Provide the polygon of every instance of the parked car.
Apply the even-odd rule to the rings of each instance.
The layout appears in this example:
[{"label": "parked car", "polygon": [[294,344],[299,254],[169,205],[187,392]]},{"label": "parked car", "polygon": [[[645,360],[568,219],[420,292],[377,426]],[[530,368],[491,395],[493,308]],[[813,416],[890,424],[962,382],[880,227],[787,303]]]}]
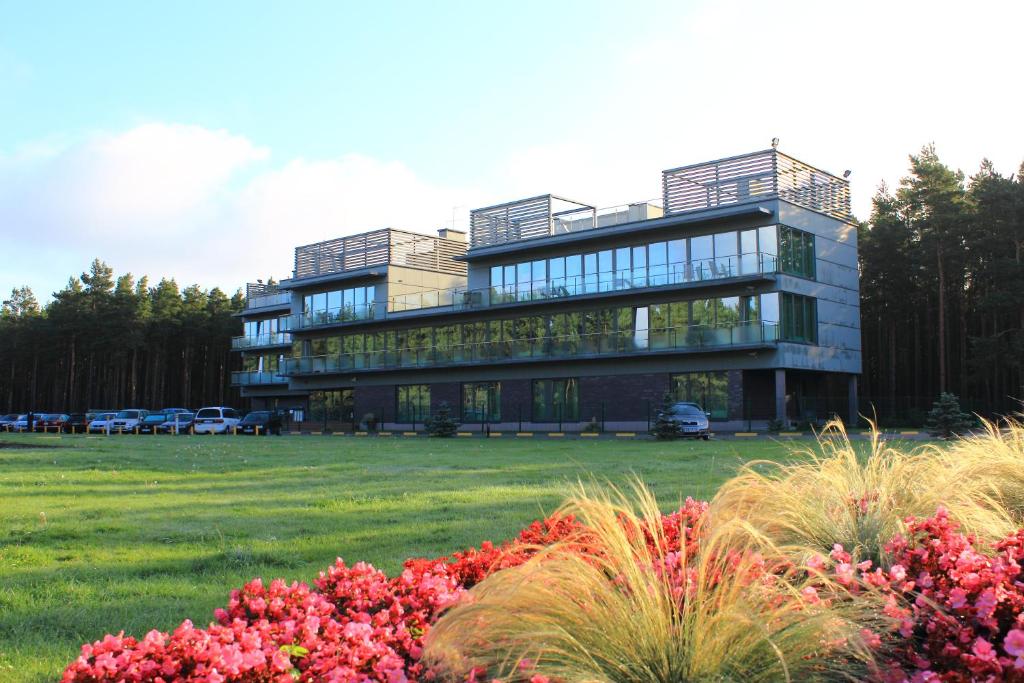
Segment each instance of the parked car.
[{"label": "parked car", "polygon": [[115,416],[110,427],[110,432],[132,432],[138,426],[148,413],[148,411],[140,409],[126,409],[118,412]]},{"label": "parked car", "polygon": [[[29,431],[29,414],[25,414],[20,416],[13,426],[13,431],[20,432],[25,432]],[[41,414],[36,413],[32,413],[32,427],[41,416]]]},{"label": "parked car", "polygon": [[688,437],[701,438],[707,441],[710,437],[708,414],[697,403],[679,402],[672,405],[665,415],[676,425],[680,435]]},{"label": "parked car", "polygon": [[9,431],[13,430],[15,424],[19,418],[25,417],[24,415],[14,414],[9,414],[0,416],[0,431]]},{"label": "parked car", "polygon": [[32,429],[37,432],[61,432],[64,423],[69,415],[58,413],[47,413],[39,416]]},{"label": "parked car", "polygon": [[239,431],[244,434],[255,434],[268,435],[271,433],[278,435],[282,434],[282,419],[279,413],[272,411],[254,411],[249,413],[243,418],[239,424]]},{"label": "parked car", "polygon": [[67,416],[62,428],[65,433],[86,433],[89,423],[88,415],[85,413],[74,413]]},{"label": "parked car", "polygon": [[159,412],[165,415],[169,416],[175,414],[193,413],[193,411],[189,409],[185,408],[166,408],[159,411]]},{"label": "parked car", "polygon": [[116,412],[107,412],[105,413],[98,413],[88,424],[88,432],[92,434],[95,433],[106,433],[111,426],[116,415]]},{"label": "parked car", "polygon": [[165,415],[165,420],[157,429],[159,433],[176,434],[182,434],[187,433],[193,422],[195,415],[191,412],[180,412],[167,415]]},{"label": "parked car", "polygon": [[158,432],[158,428],[166,421],[167,416],[162,413],[149,413],[141,420],[138,426],[138,434],[154,434]]},{"label": "parked car", "polygon": [[240,414],[231,407],[203,407],[196,414],[193,427],[195,434],[222,434],[229,433],[240,423]]}]

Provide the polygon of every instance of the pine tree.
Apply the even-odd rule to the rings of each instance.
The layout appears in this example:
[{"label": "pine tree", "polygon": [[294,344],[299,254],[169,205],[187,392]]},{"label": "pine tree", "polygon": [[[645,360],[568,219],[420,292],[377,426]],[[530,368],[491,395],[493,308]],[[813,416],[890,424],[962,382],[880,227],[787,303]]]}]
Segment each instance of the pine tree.
[{"label": "pine tree", "polygon": [[666,391],[663,396],[662,404],[657,414],[652,433],[658,440],[672,440],[680,437],[679,426],[671,418],[671,410],[675,400],[671,392]]},{"label": "pine tree", "polygon": [[451,416],[451,408],[447,402],[443,402],[439,405],[437,413],[427,420],[425,424],[426,430],[429,436],[447,438],[456,436],[459,425]]},{"label": "pine tree", "polygon": [[927,425],[932,435],[947,439],[966,431],[974,425],[974,420],[972,416],[961,411],[959,399],[951,393],[943,392],[933,406],[928,415]]}]

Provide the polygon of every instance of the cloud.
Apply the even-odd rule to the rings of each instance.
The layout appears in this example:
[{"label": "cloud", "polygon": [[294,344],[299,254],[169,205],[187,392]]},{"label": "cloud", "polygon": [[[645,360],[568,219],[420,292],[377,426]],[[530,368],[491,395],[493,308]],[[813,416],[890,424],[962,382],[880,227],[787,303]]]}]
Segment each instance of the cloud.
[{"label": "cloud", "polygon": [[291,160],[276,168],[268,164],[270,151],[245,138],[225,131],[176,124],[148,123],[120,133],[97,134],[78,144],[55,147],[52,143],[29,146],[0,161],[0,223],[20,257],[0,274],[0,292],[28,282],[42,298],[63,284],[68,275],[80,272],[94,256],[105,260],[119,272],[174,277],[182,284],[197,283],[231,290],[256,277],[289,277],[294,246],[380,227],[399,227],[428,232],[452,221],[452,208],[457,205],[457,223],[465,225],[466,201],[479,194],[472,189],[445,187],[425,182],[404,164],[354,154],[327,160]]}]

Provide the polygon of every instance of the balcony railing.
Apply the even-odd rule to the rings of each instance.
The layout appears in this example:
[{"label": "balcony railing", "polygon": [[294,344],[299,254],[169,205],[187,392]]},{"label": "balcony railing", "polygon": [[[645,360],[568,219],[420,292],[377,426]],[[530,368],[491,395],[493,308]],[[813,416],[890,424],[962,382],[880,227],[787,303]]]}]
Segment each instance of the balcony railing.
[{"label": "balcony railing", "polygon": [[451,310],[476,309],[505,304],[563,298],[591,294],[704,282],[711,283],[742,276],[775,274],[778,264],[775,255],[759,252],[719,258],[654,265],[623,271],[609,271],[528,282],[506,287],[475,289],[458,288],[418,292],[389,298],[389,312],[394,312],[445,307]]},{"label": "balcony railing", "polygon": [[232,338],[232,349],[241,350],[264,347],[283,346],[290,345],[292,341],[291,333],[283,332],[262,334],[255,336],[241,336]]},{"label": "balcony railing", "polygon": [[237,386],[256,386],[288,384],[288,377],[278,373],[265,371],[233,371],[231,374],[231,384]]},{"label": "balcony railing", "polygon": [[254,309],[268,307],[274,307],[289,306],[291,302],[291,294],[288,292],[279,292],[279,293],[260,295],[247,298],[246,303],[246,309]]},{"label": "balcony railing", "polygon": [[292,358],[285,358],[282,374],[296,376],[370,370],[428,367],[530,360],[540,360],[628,355],[674,351],[698,351],[704,349],[773,345],[778,339],[778,324],[773,322],[754,322],[725,326],[688,326],[623,333],[596,333],[564,335],[529,339],[492,341],[464,344],[453,344],[444,348],[408,348]]},{"label": "balcony railing", "polygon": [[360,305],[345,306],[307,313],[295,314],[282,319],[282,323],[288,330],[298,330],[336,324],[369,320],[374,318],[377,309],[375,301]]}]

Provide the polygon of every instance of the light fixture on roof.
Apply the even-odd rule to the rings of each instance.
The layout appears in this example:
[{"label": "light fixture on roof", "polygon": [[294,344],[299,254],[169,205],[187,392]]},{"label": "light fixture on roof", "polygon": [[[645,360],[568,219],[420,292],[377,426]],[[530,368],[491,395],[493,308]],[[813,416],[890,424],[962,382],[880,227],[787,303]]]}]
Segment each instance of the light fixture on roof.
[{"label": "light fixture on roof", "polygon": [[849,178],[852,172],[852,171],[848,169],[843,172],[843,177],[845,178]]},{"label": "light fixture on roof", "polygon": [[773,137],[771,143],[771,147],[776,150],[779,144],[779,138],[777,137]]}]

